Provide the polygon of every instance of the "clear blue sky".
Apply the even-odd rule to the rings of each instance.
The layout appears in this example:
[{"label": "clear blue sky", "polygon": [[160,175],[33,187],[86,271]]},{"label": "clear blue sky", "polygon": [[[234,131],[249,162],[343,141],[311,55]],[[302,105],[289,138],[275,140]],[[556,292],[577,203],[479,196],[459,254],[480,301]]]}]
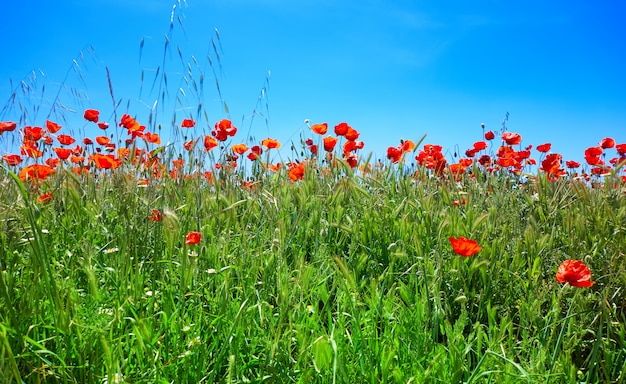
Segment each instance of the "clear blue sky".
[{"label": "clear blue sky", "polygon": [[[344,120],[360,132],[367,151],[383,157],[387,146],[396,146],[401,138],[417,140],[427,132],[426,143],[440,144],[452,152],[457,144],[461,153],[481,137],[480,123],[497,132],[507,111],[510,115],[507,128],[522,135],[524,144],[554,143],[552,149],[568,159],[582,160],[584,150],[609,135],[619,143],[626,142],[626,3],[615,1],[514,1],[305,0],[189,0],[178,9],[174,29],[165,68],[172,91],[181,86],[188,94],[188,106],[198,105],[181,78],[182,65],[176,49],[180,48],[184,64],[194,56],[205,70],[204,103],[212,123],[224,117],[214,84],[215,80],[205,57],[210,54],[233,121],[245,135],[250,126],[250,115],[255,108],[266,115],[265,104],[269,105],[269,129],[259,117],[250,128],[257,140],[270,136],[287,145],[289,140],[299,141],[301,131],[309,138],[304,121],[328,122],[331,127]],[[102,110],[105,119],[113,113],[104,68],[109,67],[116,99],[123,99],[122,114],[129,100],[131,114],[137,114],[141,123],[155,97],[149,93],[155,69],[161,65],[174,0],[70,0],[53,2],[24,0],[4,4],[1,24],[0,96],[3,106],[11,94],[9,79],[20,82],[31,70],[41,69],[46,77],[38,76],[38,84],[46,84],[46,98],[50,100],[80,51],[91,45],[96,53],[87,52],[80,71],[86,84],[81,84],[72,71],[66,83],[84,90],[90,98],[84,105]],[[175,106],[173,96],[159,116],[165,126],[170,123]],[[221,70],[210,45],[219,29]],[[265,100],[256,104],[269,70],[271,74]],[[41,112],[34,124],[43,125],[47,112]],[[144,88],[139,101],[141,71],[145,74]],[[181,118],[192,111],[178,111]],[[140,62],[140,41],[144,43]]]}]

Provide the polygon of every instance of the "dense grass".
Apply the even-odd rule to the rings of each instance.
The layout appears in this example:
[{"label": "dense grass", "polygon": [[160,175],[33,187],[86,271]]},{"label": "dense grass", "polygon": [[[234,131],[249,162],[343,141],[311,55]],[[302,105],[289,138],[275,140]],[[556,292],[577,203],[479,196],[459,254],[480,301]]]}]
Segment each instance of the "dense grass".
[{"label": "dense grass", "polygon": [[[464,179],[460,184],[441,178],[404,176],[391,164],[359,176],[341,165],[327,173],[308,168],[303,181],[291,182],[284,173],[261,175],[251,189],[241,187],[234,176],[218,178],[214,186],[199,178],[158,180],[141,187],[123,171],[79,176],[65,170],[46,181],[55,198],[47,204],[37,203],[25,184],[3,172],[0,202],[2,272],[0,276],[0,376],[4,382],[113,382],[224,382],[624,382],[626,375],[624,338],[626,211],[623,188],[596,188],[568,180],[549,182],[541,175],[536,183],[520,184],[504,174],[487,176],[482,180]],[[586,261],[597,283],[589,289],[558,285],[554,277],[559,262],[570,258]],[[454,254],[447,238],[460,235],[476,239],[485,249],[468,259]],[[202,239],[199,245],[183,244],[188,231],[201,231]],[[164,212],[161,222],[146,220],[153,208]],[[455,207],[453,200],[467,202]]]}]

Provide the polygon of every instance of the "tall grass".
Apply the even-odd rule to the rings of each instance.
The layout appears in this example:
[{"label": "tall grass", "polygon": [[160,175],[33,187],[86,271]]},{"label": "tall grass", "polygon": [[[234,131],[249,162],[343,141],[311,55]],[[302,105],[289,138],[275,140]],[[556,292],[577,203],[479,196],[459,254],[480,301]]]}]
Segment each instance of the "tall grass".
[{"label": "tall grass", "polygon": [[[271,171],[269,150],[256,161],[241,161],[238,168],[227,166],[232,154],[225,142],[211,152],[180,149],[183,141],[199,139],[194,129],[183,133],[173,112],[171,146],[145,146],[165,167],[159,176],[129,158],[117,169],[76,172],[64,161],[46,181],[19,178],[19,167],[3,166],[0,181],[0,382],[98,383],[275,382],[531,383],[626,382],[626,307],[624,249],[626,242],[626,207],[624,183],[615,171],[593,185],[568,176],[552,180],[539,171],[525,182],[508,171],[490,172],[475,164],[461,175],[402,164],[360,158],[358,172],[338,154],[307,158],[301,181],[289,178],[289,162],[305,157],[306,148],[296,149],[278,172]],[[555,281],[556,270],[564,259],[583,260],[593,272],[593,287],[577,288]],[[198,98],[191,116],[210,121],[202,103],[202,70],[200,75],[189,73],[182,78]],[[455,254],[447,238],[452,236],[474,238],[484,249],[470,258]],[[160,105],[167,104],[165,60],[153,82]],[[146,118],[150,130],[158,131],[162,111],[152,108]],[[113,96],[113,85],[109,86],[116,124],[124,104]],[[199,244],[185,244],[185,235],[193,230],[202,233]],[[45,191],[54,196],[48,203],[36,199]],[[171,164],[180,156],[185,160],[183,170]],[[156,209],[161,220],[148,220]],[[186,105],[177,93],[174,104]],[[211,61],[207,69],[218,78]],[[35,115],[21,116],[31,123]],[[168,37],[164,50],[172,49]]]},{"label": "tall grass", "polygon": [[[284,176],[266,178],[253,190],[229,186],[218,193],[197,179],[141,187],[121,175],[77,180],[67,172],[49,181],[58,184],[53,202],[40,206],[27,194],[19,193],[18,183],[4,177],[2,199],[2,375],[5,381],[94,382],[121,376],[128,382],[274,381],[443,382],[617,382],[624,378],[624,226],[626,209],[619,191],[589,188],[566,182],[543,184],[535,197],[523,188],[511,190],[501,179],[465,183],[462,190],[436,179],[419,182],[381,172],[362,177],[313,175],[298,183],[287,183]],[[583,258],[592,268],[597,284],[590,289],[562,287],[553,279],[557,265],[565,258]],[[483,251],[469,259],[455,255],[446,242],[447,235],[468,234],[483,244]],[[184,245],[184,233],[198,229],[204,236],[200,245]],[[164,210],[162,223],[145,220],[153,206]],[[456,208],[451,201],[462,192],[467,204]]]}]

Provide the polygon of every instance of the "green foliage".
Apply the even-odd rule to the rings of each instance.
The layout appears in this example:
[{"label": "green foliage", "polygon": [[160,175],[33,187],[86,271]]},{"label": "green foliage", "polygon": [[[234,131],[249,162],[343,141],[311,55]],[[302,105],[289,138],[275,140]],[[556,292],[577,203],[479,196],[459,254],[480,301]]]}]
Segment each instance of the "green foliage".
[{"label": "green foliage", "polygon": [[[465,180],[458,185],[439,178],[420,179],[380,169],[357,177],[344,169],[315,174],[311,168],[302,182],[290,182],[284,172],[276,175],[265,174],[251,190],[227,181],[218,188],[192,178],[139,185],[120,173],[104,179],[61,172],[46,182],[55,192],[51,203],[35,202],[38,188],[3,173],[0,200],[0,266],[0,377],[3,382],[249,382],[623,382],[625,375],[625,282],[626,206],[621,189],[590,188],[572,181],[516,183],[499,174],[482,181]],[[583,259],[593,272],[596,283],[592,288],[560,287],[554,277],[561,260]],[[455,254],[448,243],[449,236],[464,236],[477,240],[484,249],[468,259]],[[199,245],[185,245],[185,233],[199,231],[203,237]],[[161,222],[146,220],[154,208],[163,213]]]}]

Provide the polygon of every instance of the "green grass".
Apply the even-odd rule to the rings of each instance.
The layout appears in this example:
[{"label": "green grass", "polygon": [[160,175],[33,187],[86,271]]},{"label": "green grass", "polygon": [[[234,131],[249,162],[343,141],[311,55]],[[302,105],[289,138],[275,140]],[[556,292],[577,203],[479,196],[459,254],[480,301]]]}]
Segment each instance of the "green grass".
[{"label": "green grass", "polygon": [[[309,169],[303,182],[291,183],[284,173],[262,177],[251,191],[225,179],[219,189],[199,179],[168,180],[139,187],[122,172],[98,176],[76,176],[65,170],[46,182],[56,195],[49,204],[36,203],[27,186],[3,173],[0,203],[2,270],[0,278],[0,376],[3,382],[113,382],[116,376],[129,383],[176,382],[542,382],[625,382],[624,269],[626,206],[622,189],[592,188],[565,179],[551,184],[540,176],[538,182],[512,187],[510,177],[493,175],[481,182],[465,179],[461,187],[440,178],[419,180],[393,172],[387,167],[359,177],[340,170],[325,176]],[[561,287],[554,278],[557,266],[566,258],[582,259],[591,267],[596,285],[590,288]],[[453,253],[447,238],[461,235],[475,239],[484,247],[480,253],[467,259]],[[188,231],[201,231],[202,239],[199,245],[183,244]],[[164,211],[161,223],[146,220],[152,208]],[[465,197],[467,204],[456,207],[451,202]]]}]

